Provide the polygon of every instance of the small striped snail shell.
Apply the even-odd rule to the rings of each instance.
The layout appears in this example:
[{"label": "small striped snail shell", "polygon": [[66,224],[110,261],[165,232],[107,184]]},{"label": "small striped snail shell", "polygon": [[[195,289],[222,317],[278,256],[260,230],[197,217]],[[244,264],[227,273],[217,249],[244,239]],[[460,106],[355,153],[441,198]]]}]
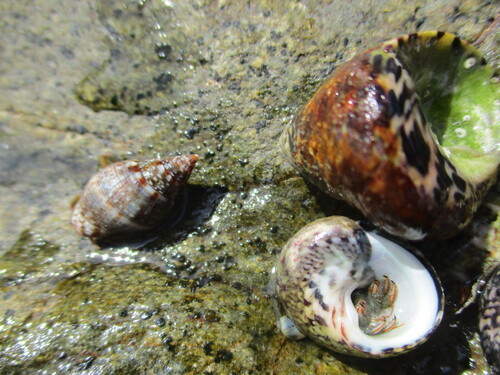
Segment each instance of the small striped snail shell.
[{"label": "small striped snail shell", "polygon": [[113,163],[102,169],[89,180],[73,209],[72,223],[76,232],[91,239],[95,243],[111,238],[130,235],[135,233],[152,230],[167,224],[179,192],[185,186],[198,159],[198,155],[182,155],[156,160],[141,161],[129,160]]},{"label": "small striped snail shell", "polygon": [[399,37],[363,52],[337,69],[307,104],[300,109],[282,135],[281,145],[291,162],[302,175],[328,194],[343,199],[360,210],[373,223],[392,234],[411,240],[444,239],[453,236],[467,224],[495,179],[500,161],[499,92],[498,78],[473,46],[450,33],[433,31],[428,31]]},{"label": "small striped snail shell", "polygon": [[357,223],[345,217],[335,216],[317,220],[307,225],[294,235],[282,249],[268,287],[271,296],[275,298],[278,326],[287,337],[297,339],[307,336],[324,347],[338,352],[361,357],[382,358],[406,352],[424,342],[440,323],[442,317],[444,300],[440,282],[433,270],[415,255],[393,242],[377,234],[364,231]]}]

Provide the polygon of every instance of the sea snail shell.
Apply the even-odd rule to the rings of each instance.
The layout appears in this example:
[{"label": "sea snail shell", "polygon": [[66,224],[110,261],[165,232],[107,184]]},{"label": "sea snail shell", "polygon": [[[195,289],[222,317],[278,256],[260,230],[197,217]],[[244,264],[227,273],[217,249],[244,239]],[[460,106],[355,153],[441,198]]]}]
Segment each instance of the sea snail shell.
[{"label": "sea snail shell", "polygon": [[443,295],[440,283],[434,272],[414,255],[395,243],[374,233],[366,232],[355,222],[345,217],[336,216],[317,220],[304,227],[289,240],[280,254],[269,285],[270,293],[277,301],[278,326],[286,336],[297,339],[306,336],[334,351],[357,356],[377,358],[391,356],[408,351],[425,341],[441,321],[443,310]]},{"label": "sea snail shell", "polygon": [[499,86],[493,71],[473,46],[450,33],[429,31],[399,37],[363,52],[336,70],[306,105],[301,108],[284,132],[281,139],[282,148],[298,171],[325,192],[345,200],[359,209],[376,225],[391,233],[410,240],[443,239],[454,235],[468,223],[488,189],[495,179],[500,161]]},{"label": "sea snail shell", "polygon": [[167,223],[179,191],[186,183],[198,159],[198,155],[183,155],[148,161],[127,160],[111,164],[96,173],[87,183],[73,210],[72,223],[75,230],[80,234],[89,238],[97,243],[103,240],[118,236],[126,236],[135,233],[154,229]]}]

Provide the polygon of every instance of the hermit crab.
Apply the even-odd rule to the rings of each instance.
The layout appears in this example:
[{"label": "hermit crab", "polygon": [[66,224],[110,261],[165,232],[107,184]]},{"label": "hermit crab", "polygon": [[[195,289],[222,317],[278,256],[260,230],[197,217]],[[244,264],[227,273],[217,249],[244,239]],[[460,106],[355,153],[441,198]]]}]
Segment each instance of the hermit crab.
[{"label": "hermit crab", "polygon": [[459,232],[469,221],[495,179],[500,161],[500,129],[499,125],[500,101],[498,78],[477,50],[469,43],[450,33],[435,31],[428,31],[407,35],[387,41],[363,52],[334,71],[327,81],[299,111],[283,133],[281,140],[282,148],[298,171],[325,192],[343,199],[360,210],[374,224],[390,233],[410,240],[445,239]]},{"label": "hermit crab", "polygon": [[171,217],[175,217],[178,213],[172,212],[179,193],[186,183],[198,159],[198,155],[180,155],[157,160],[140,161],[136,160],[128,160],[114,163],[107,166],[91,177],[73,208],[72,224],[76,232],[89,238],[97,244],[101,244],[133,236],[139,232],[146,232],[168,224]]},{"label": "hermit crab", "polygon": [[443,294],[440,282],[434,271],[418,253],[411,252],[396,243],[373,232],[366,232],[359,224],[345,217],[333,216],[314,221],[297,232],[282,249],[268,287],[269,293],[274,299],[279,329],[288,337],[298,339],[307,336],[321,345],[334,351],[361,357],[381,358],[406,352],[424,342],[440,323],[443,313]]}]

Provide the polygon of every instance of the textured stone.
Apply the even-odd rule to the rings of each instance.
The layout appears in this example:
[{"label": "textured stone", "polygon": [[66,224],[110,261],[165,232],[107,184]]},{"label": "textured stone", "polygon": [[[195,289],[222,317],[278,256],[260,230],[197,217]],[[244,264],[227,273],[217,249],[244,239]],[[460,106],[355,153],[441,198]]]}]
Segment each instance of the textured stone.
[{"label": "textured stone", "polygon": [[[309,341],[293,342],[285,340],[275,327],[272,306],[263,291],[278,251],[292,234],[311,220],[333,213],[360,217],[340,203],[328,199],[300,179],[276,146],[283,127],[336,66],[363,49],[387,39],[419,29],[445,29],[473,42],[492,25],[491,15],[499,12],[494,2],[475,0],[401,2],[397,0],[346,2],[315,1],[283,2],[116,0],[31,2],[0,2],[0,94],[0,294],[0,373],[59,373],[149,374],[208,373],[291,373],[300,374],[415,373],[481,371],[485,365],[480,354],[469,361],[474,344],[467,341],[476,330],[477,316],[470,311],[449,320],[426,345],[405,357],[376,363],[332,354]],[[109,159],[146,158],[192,152],[201,155],[190,181],[187,214],[177,227],[137,250],[126,248],[99,250],[72,230],[70,203],[97,168],[102,155]],[[480,256],[467,264],[472,280],[481,270]],[[437,269],[450,265],[441,263],[436,250]],[[484,39],[491,43],[491,30]],[[154,323],[161,317],[165,325]]]}]

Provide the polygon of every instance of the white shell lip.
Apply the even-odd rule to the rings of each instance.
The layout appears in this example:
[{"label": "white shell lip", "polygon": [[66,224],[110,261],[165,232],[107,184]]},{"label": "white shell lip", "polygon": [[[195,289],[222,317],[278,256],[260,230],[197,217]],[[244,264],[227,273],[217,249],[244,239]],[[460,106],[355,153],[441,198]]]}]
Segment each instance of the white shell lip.
[{"label": "white shell lip", "polygon": [[374,270],[377,280],[387,276],[397,284],[398,292],[394,309],[397,318],[398,326],[390,331],[375,335],[367,335],[359,327],[357,313],[351,299],[354,288],[345,292],[346,311],[344,325],[350,345],[373,356],[377,356],[400,351],[407,347],[413,347],[425,341],[440,323],[443,313],[443,295],[441,286],[437,277],[428,270],[429,265],[424,265],[416,256],[399,245],[373,232],[366,232],[368,238],[372,247],[372,254],[368,265]]}]

